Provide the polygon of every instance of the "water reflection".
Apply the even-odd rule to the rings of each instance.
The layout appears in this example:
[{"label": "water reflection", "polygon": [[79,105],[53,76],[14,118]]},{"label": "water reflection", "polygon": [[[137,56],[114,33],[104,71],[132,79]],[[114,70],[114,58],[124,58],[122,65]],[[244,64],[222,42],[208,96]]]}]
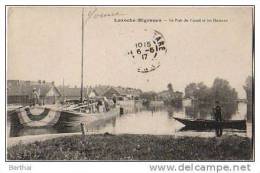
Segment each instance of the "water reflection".
[{"label": "water reflection", "polygon": [[[105,120],[88,123],[88,119],[85,117],[81,117],[69,114],[62,114],[58,123],[54,127],[42,128],[23,128],[17,123],[18,119],[14,116],[8,118],[8,132],[10,137],[43,134],[66,133],[80,132],[80,122],[86,122],[88,131],[100,133],[108,132],[115,134],[129,133],[134,134],[161,134],[186,136],[184,135],[193,136],[215,136],[215,131],[205,131],[201,132],[195,131],[180,131],[183,127],[183,125],[173,119],[174,116],[186,118],[199,119],[212,119],[212,105],[207,105],[199,106],[195,104],[177,107],[160,105],[158,106],[144,106],[136,105],[132,108],[126,107],[124,115]],[[240,104],[226,105],[223,106],[223,119],[244,119],[248,118],[248,106],[244,103],[238,103]],[[222,134],[232,134],[236,133],[240,135],[246,135],[240,131],[224,130]],[[249,124],[252,121],[249,118]],[[250,127],[250,124],[247,126]]]},{"label": "water reflection", "polygon": [[[184,107],[185,115],[186,118],[199,119],[214,119],[213,108],[215,106],[211,105],[197,105],[193,104],[192,106],[188,106]],[[244,109],[243,104],[224,104],[226,105],[222,105],[222,116],[224,120],[227,120],[235,118],[236,119],[242,118],[243,119],[245,118]],[[239,109],[242,109],[242,112],[243,114],[241,115],[238,110],[238,105],[240,105]]]}]

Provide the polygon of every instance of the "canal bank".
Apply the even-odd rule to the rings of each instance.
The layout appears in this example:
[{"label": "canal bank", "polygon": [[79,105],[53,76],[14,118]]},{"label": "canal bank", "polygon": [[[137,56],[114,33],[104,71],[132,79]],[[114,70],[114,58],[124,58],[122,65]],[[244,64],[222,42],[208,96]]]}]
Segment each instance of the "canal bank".
[{"label": "canal bank", "polygon": [[253,158],[252,139],[235,135],[225,135],[219,138],[215,137],[208,138],[194,137],[177,137],[170,135],[130,135],[126,134],[122,135],[114,135],[107,133],[103,134],[95,134],[83,136],[81,135],[72,135],[50,139],[43,141],[36,141],[32,143],[15,145],[7,149],[7,156],[8,160],[252,160]]}]

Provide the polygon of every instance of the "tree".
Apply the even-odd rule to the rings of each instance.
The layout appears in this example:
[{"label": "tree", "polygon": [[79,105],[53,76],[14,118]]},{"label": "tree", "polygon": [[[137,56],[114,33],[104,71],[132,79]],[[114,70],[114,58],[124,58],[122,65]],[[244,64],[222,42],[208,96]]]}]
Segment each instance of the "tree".
[{"label": "tree", "polygon": [[185,87],[185,97],[192,97],[196,99],[197,101],[196,103],[200,106],[207,106],[211,107],[215,104],[213,103],[218,100],[223,107],[223,115],[224,119],[229,119],[233,113],[237,110],[237,103],[236,101],[238,97],[238,95],[235,89],[231,87],[228,81],[224,79],[218,78],[216,78],[213,83],[214,84],[210,87],[209,87],[202,82],[195,84],[197,83],[191,83]]},{"label": "tree", "polygon": [[209,87],[202,82],[195,84],[197,83],[191,83],[185,87],[185,97],[190,97],[194,98],[200,102],[200,104],[210,104],[217,100],[223,103],[229,103],[233,102],[237,99],[238,95],[235,89],[231,87],[228,81],[220,78],[216,78],[213,83],[212,87]]},{"label": "tree", "polygon": [[197,84],[195,83],[190,83],[190,84],[186,86],[185,91],[185,97],[188,98],[195,97],[195,96],[197,92]]},{"label": "tree", "polygon": [[197,90],[195,96],[197,96],[197,99],[201,102],[209,104],[211,101],[211,92],[210,88],[206,86],[203,82],[201,82],[197,84]]},{"label": "tree", "polygon": [[237,98],[237,93],[235,89],[231,87],[228,81],[220,78],[216,78],[213,83],[213,86],[211,88],[211,94],[214,99],[219,101],[223,103],[223,102],[228,103],[234,102]]},{"label": "tree", "polygon": [[170,97],[172,97],[174,93],[173,88],[171,83],[168,83],[167,87],[170,95],[172,96]]},{"label": "tree", "polygon": [[158,96],[156,92],[151,91],[149,92],[143,92],[140,96],[141,99],[145,99],[151,101],[151,100],[155,100]]},{"label": "tree", "polygon": [[252,76],[248,76],[245,82],[245,85],[243,87],[246,93],[247,98],[248,102],[252,102],[252,83],[253,79],[252,81]]},{"label": "tree", "polygon": [[253,102],[252,94],[253,96],[253,81],[252,76],[248,76],[245,82],[245,85],[243,87],[246,93],[247,101],[247,120],[252,121],[253,113],[252,100]]},{"label": "tree", "polygon": [[185,97],[190,98],[196,98],[194,99],[198,100],[202,102],[206,102],[209,101],[210,97],[210,88],[207,86],[202,82],[201,82],[197,84],[195,83],[190,83],[185,89]]}]

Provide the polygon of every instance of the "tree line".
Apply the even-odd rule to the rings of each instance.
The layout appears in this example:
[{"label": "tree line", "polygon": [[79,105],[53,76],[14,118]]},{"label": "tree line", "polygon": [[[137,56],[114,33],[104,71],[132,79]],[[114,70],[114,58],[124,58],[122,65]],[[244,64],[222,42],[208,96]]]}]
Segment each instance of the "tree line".
[{"label": "tree line", "polygon": [[233,89],[227,80],[219,78],[216,78],[213,83],[211,87],[209,87],[202,82],[196,83],[191,83],[186,86],[185,91],[185,97],[187,98],[191,98],[197,101],[201,104],[212,104],[216,101],[218,101],[222,103],[223,104],[227,104],[234,103],[238,98],[238,94],[234,87]]},{"label": "tree line", "polygon": [[[189,84],[185,87],[184,93],[184,97],[186,98],[190,98],[197,101],[201,104],[214,104],[215,101],[219,101],[223,104],[228,104],[235,103],[238,98],[238,94],[235,88],[233,88],[227,80],[217,77],[214,81],[212,85],[210,87],[206,85],[202,82],[197,83],[193,82]],[[247,95],[247,99],[249,103],[252,99],[252,77],[248,76],[243,87]],[[158,97],[158,93],[154,92],[155,91],[151,91],[149,92],[144,92],[141,94],[141,98],[144,98],[148,100],[154,100]],[[171,83],[170,82],[167,86],[168,91],[169,95],[173,95],[173,87]]]}]

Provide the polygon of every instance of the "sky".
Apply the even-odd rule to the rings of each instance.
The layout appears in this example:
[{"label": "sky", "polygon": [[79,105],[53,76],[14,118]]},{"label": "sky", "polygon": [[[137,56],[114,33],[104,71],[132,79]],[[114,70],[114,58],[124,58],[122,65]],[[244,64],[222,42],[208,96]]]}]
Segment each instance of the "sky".
[{"label": "sky", "polygon": [[[184,91],[186,85],[192,82],[203,82],[210,87],[215,78],[219,77],[228,80],[231,86],[237,90],[240,98],[245,98],[243,87],[247,76],[252,74],[252,7],[246,7],[84,7],[84,85],[94,85],[101,84],[139,88],[145,91],[153,90],[158,91],[167,89],[167,84],[172,83],[174,90]],[[64,80],[65,85],[80,86],[81,74],[82,38],[82,7],[9,7],[7,11],[7,79],[30,80],[39,80],[54,81],[58,86]],[[155,29],[160,32],[165,39],[167,52],[159,55],[160,67],[150,73],[141,73],[137,71],[135,62],[128,54],[129,50],[134,50],[135,43],[152,40]],[[137,19],[135,18],[154,19],[160,19],[164,22],[153,22],[149,23],[137,22],[115,22],[114,19]],[[213,18],[225,20],[225,22],[193,22],[201,19],[212,20]],[[169,22],[176,19],[187,19],[188,22]]]}]

